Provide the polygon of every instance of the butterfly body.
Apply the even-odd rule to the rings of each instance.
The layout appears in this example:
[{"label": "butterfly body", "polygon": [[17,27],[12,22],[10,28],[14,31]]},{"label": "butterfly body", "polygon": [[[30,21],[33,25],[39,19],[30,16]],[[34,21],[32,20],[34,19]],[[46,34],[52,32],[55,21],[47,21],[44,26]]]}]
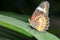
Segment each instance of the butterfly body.
[{"label": "butterfly body", "polygon": [[28,20],[30,24],[30,26],[31,26],[37,30],[40,31],[45,32],[43,31],[47,30],[49,23],[48,13],[49,7],[49,3],[46,1],[45,1],[41,3],[36,9],[33,13],[31,17],[32,18],[28,18],[30,19]]}]

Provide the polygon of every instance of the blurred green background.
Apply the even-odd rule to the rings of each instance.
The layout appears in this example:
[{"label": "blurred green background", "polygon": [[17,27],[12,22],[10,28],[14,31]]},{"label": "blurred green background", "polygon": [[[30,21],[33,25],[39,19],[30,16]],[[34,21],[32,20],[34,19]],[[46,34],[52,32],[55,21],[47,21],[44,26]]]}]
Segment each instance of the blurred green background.
[{"label": "blurred green background", "polygon": [[[0,0],[0,11],[3,12],[13,12],[13,14],[21,15],[22,14],[23,15],[27,16],[27,14],[29,18],[30,17],[35,9],[42,1],[47,1],[45,0]],[[50,20],[50,26],[48,32],[49,32],[56,35],[56,36],[60,38],[60,0],[48,0],[48,1],[50,4],[49,16]],[[26,20],[22,19],[23,21],[28,22],[28,20],[24,19]],[[35,38],[31,38],[29,39],[33,39]],[[2,26],[1,29],[3,29]],[[18,19],[20,18],[19,16]],[[13,16],[15,15],[11,15]],[[8,40],[9,40],[9,39],[8,38]],[[20,13],[21,13],[21,14],[20,14]]]}]

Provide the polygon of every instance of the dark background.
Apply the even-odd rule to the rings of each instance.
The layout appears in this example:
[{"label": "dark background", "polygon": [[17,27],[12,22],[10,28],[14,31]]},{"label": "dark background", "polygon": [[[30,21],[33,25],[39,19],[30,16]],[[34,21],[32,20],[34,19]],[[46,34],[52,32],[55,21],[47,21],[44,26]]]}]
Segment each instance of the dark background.
[{"label": "dark background", "polygon": [[[12,12],[16,12],[18,14],[22,13],[21,12],[25,15],[27,15],[31,16],[36,7],[43,1],[46,1],[44,0],[0,0],[0,11],[5,11]],[[56,36],[60,38],[60,0],[48,0],[48,1],[50,4],[49,16],[50,18],[50,26],[48,32],[52,32],[51,33],[56,35]]]}]

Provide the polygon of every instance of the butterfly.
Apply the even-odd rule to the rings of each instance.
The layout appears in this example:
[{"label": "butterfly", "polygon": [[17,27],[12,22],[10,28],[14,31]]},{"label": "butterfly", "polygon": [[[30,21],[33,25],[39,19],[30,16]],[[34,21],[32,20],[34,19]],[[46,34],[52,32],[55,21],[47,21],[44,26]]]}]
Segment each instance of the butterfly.
[{"label": "butterfly", "polygon": [[49,25],[49,17],[48,16],[49,12],[49,8],[50,6],[48,1],[43,1],[35,10],[32,15],[28,20],[30,25],[31,26],[37,30],[38,31],[39,31],[43,32],[47,30]]}]

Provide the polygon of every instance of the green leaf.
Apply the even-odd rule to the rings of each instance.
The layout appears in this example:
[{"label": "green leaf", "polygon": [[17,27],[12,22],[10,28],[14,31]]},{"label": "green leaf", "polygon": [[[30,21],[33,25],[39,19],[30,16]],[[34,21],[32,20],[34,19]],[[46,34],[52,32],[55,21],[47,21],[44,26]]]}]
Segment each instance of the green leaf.
[{"label": "green leaf", "polygon": [[13,30],[17,32],[21,33],[29,37],[30,37],[34,36],[36,39],[41,40],[54,40],[52,39],[56,40],[60,40],[60,39],[55,36],[52,34],[48,32],[39,32],[34,29],[31,28],[28,23],[25,22],[11,17],[3,15],[0,15],[0,25],[5,27],[11,30]]}]

